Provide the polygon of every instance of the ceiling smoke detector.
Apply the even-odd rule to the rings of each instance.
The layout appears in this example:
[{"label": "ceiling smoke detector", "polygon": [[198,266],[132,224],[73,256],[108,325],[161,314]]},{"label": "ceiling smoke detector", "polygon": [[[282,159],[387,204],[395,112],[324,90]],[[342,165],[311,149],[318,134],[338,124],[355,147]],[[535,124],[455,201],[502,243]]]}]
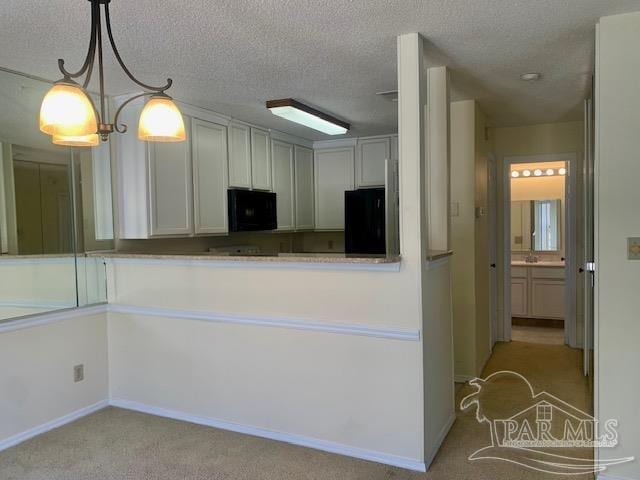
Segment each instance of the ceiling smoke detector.
[{"label": "ceiling smoke detector", "polygon": [[521,75],[520,76],[521,80],[529,82],[534,81],[538,81],[540,80],[542,76],[540,73],[535,72],[531,72],[529,73],[525,73]]}]

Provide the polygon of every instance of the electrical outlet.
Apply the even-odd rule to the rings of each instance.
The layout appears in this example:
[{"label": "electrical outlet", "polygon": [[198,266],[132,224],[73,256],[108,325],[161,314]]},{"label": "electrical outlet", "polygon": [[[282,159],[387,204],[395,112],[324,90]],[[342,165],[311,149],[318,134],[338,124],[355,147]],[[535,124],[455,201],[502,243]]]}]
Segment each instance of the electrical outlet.
[{"label": "electrical outlet", "polygon": [[84,366],[85,365],[81,364],[73,367],[73,374],[74,382],[79,382],[84,380]]},{"label": "electrical outlet", "polygon": [[459,210],[459,202],[452,202],[450,206],[450,213],[451,217],[458,217],[460,213]]},{"label": "electrical outlet", "polygon": [[629,260],[640,260],[640,237],[631,237],[627,239],[628,249],[627,255]]},{"label": "electrical outlet", "polygon": [[334,242],[333,240],[329,240],[328,243],[328,248],[329,250],[333,250],[334,248]]}]

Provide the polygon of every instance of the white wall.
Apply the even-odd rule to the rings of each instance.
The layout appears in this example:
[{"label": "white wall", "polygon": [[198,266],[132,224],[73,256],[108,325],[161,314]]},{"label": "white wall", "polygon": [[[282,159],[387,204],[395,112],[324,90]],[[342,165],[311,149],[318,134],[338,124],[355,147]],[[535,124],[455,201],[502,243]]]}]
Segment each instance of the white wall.
[{"label": "white wall", "polygon": [[451,182],[451,201],[456,211],[451,219],[451,247],[454,253],[451,260],[455,359],[455,372],[459,379],[475,376],[478,372],[475,363],[475,336],[476,332],[475,317],[476,300],[475,289],[475,276],[470,274],[470,266],[475,265],[475,212],[475,100],[465,100],[451,103],[451,133],[452,137],[451,148],[452,173]]},{"label": "white wall", "polygon": [[601,458],[636,456],[636,461],[609,468],[605,473],[616,478],[640,479],[640,417],[638,404],[640,385],[637,381],[637,366],[640,362],[640,349],[637,344],[640,336],[638,281],[640,277],[640,261],[628,261],[626,253],[626,237],[640,236],[640,215],[638,211],[640,167],[638,156],[640,149],[640,90],[637,79],[640,74],[640,13],[601,18],[598,29],[596,72],[596,201],[596,367],[596,413],[599,419],[617,418],[619,422],[619,446],[614,449],[600,449]]},{"label": "white wall", "polygon": [[[486,118],[474,100],[451,102],[451,153],[452,165],[451,188],[451,201],[455,211],[451,218],[451,231],[453,256],[451,261],[455,358],[455,374],[458,381],[465,381],[480,374],[490,353],[489,296],[489,262],[488,191],[488,156],[492,146],[485,135]],[[475,207],[483,207],[485,214],[476,218]]]},{"label": "white wall", "polygon": [[[50,324],[6,332],[7,324],[1,325],[0,340],[0,424],[0,449],[5,448],[24,438],[23,435],[33,429],[101,402],[105,402],[108,396],[107,374],[106,315],[102,313],[88,316],[76,317]],[[73,380],[73,365],[84,364],[85,380],[75,384]]]}]

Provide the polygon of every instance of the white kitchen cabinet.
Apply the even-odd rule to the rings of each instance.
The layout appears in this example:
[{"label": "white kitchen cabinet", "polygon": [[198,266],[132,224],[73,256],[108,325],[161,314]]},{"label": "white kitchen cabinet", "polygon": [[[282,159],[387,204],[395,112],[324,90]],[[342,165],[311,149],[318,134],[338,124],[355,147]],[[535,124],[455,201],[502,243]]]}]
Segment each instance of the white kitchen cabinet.
[{"label": "white kitchen cabinet", "polygon": [[294,167],[295,179],[294,186],[295,210],[295,226],[296,230],[312,230],[315,228],[314,213],[314,178],[313,151],[314,150],[296,145],[294,148]]},{"label": "white kitchen cabinet", "polygon": [[253,189],[269,191],[272,189],[272,179],[271,158],[270,141],[269,132],[251,127],[251,185]]},{"label": "white kitchen cabinet", "polygon": [[344,230],[344,205],[345,191],[354,189],[354,147],[349,147],[315,150],[314,155],[315,226],[317,230]]},{"label": "white kitchen cabinet", "polygon": [[228,232],[227,192],[228,180],[227,127],[197,119],[193,119],[191,123],[191,133],[194,191],[194,228],[196,234],[223,234]]},{"label": "white kitchen cabinet", "polygon": [[[143,98],[130,103],[122,112],[121,120],[130,127],[125,134],[114,137],[115,157],[117,178],[116,199],[119,221],[119,239],[143,239],[159,237],[184,237],[198,235],[227,233],[227,191],[228,181],[227,134],[226,119],[201,109],[181,105],[187,136],[186,141],[173,143],[157,143],[138,140],[135,126],[144,104]],[[115,97],[116,107],[129,97]]]},{"label": "white kitchen cabinet", "polygon": [[228,170],[229,180],[228,182],[230,187],[243,188],[251,188],[252,184],[251,157],[251,128],[245,125],[236,123],[229,124],[228,140],[229,154]]},{"label": "white kitchen cabinet", "polygon": [[355,166],[356,184],[356,188],[379,187],[385,186],[385,164],[387,159],[390,159],[390,137],[377,137],[375,138],[369,138],[359,139],[356,150],[356,162]]},{"label": "white kitchen cabinet", "polygon": [[273,185],[273,190],[276,194],[277,224],[277,231],[290,231],[295,229],[294,202],[294,148],[291,144],[274,139],[271,143],[271,148],[272,152],[271,157]]},{"label": "white kitchen cabinet", "polygon": [[[150,213],[150,236],[176,236],[189,235],[193,233],[193,218],[192,167],[189,141],[167,143],[149,142],[147,146],[149,173]],[[185,128],[189,129],[189,118],[185,117]]]}]

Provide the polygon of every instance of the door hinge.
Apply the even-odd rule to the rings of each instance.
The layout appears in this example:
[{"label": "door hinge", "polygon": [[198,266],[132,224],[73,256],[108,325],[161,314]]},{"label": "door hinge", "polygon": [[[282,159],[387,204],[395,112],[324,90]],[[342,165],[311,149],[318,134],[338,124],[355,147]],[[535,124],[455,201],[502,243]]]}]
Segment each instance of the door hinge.
[{"label": "door hinge", "polygon": [[586,262],[584,268],[585,271],[594,272],[595,272],[596,269],[595,262],[591,261],[592,262]]}]

